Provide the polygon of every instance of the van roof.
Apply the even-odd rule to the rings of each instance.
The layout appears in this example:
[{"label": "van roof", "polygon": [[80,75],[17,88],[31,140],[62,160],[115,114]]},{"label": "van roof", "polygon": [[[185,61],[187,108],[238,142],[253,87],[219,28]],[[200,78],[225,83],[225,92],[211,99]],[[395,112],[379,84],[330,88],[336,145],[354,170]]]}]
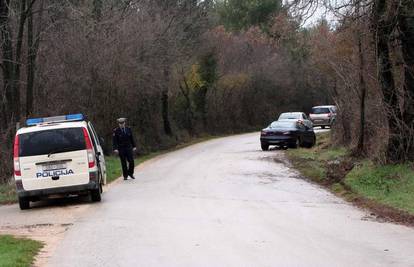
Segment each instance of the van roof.
[{"label": "van roof", "polygon": [[86,127],[87,125],[86,121],[76,121],[72,122],[66,122],[48,123],[40,124],[33,126],[20,128],[17,132],[16,134],[21,134],[46,130],[55,129],[69,128],[80,127]]}]

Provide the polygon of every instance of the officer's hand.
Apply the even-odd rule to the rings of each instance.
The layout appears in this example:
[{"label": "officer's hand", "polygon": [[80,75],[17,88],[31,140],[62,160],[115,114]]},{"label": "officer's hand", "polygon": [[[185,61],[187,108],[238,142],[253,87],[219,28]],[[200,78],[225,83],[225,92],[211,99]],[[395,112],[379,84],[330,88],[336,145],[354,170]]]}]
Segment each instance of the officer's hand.
[{"label": "officer's hand", "polygon": [[137,148],[135,146],[133,149],[133,152],[136,152],[137,150]]},{"label": "officer's hand", "polygon": [[118,150],[114,150],[115,155],[116,154],[119,154],[119,151]]}]

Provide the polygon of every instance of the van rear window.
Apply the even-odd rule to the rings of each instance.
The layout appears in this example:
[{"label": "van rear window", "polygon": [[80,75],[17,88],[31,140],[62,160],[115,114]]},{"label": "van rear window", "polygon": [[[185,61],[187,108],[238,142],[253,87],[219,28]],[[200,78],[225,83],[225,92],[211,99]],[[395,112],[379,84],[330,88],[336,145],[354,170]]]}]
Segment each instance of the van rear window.
[{"label": "van rear window", "polygon": [[76,128],[67,128],[48,130],[41,131],[22,134],[19,135],[19,156],[23,157],[28,156],[32,156],[67,152],[82,150],[86,150],[86,146],[82,127],[78,127]]}]

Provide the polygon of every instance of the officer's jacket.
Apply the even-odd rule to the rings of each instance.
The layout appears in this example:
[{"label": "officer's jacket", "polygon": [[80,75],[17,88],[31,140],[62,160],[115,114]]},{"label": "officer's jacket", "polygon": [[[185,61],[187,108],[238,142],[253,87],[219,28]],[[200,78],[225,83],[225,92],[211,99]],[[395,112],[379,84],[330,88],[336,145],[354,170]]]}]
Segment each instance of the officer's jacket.
[{"label": "officer's jacket", "polygon": [[122,129],[119,127],[113,129],[113,150],[131,149],[136,146],[132,131],[129,127],[126,127]]}]

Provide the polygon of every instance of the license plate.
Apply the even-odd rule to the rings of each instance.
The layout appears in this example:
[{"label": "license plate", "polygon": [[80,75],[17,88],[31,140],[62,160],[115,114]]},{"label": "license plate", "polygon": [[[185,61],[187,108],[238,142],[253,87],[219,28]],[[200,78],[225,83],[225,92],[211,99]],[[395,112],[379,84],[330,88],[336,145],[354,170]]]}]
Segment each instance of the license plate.
[{"label": "license plate", "polygon": [[42,167],[42,171],[48,171],[57,170],[66,169],[67,167],[65,163],[60,163],[56,164],[45,164],[40,167]]}]

